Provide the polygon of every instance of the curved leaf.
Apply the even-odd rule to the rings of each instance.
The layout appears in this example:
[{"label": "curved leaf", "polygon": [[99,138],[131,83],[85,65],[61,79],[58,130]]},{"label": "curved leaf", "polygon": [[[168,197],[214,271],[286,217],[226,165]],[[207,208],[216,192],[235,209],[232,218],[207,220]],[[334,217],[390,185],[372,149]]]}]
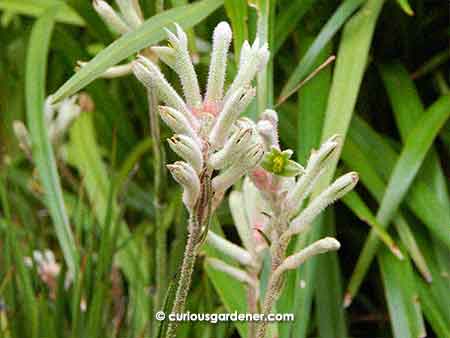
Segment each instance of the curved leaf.
[{"label": "curved leaf", "polygon": [[53,96],[53,102],[56,102],[75,93],[86,86],[102,74],[108,68],[115,65],[131,55],[145,48],[162,40],[167,35],[162,28],[168,27],[175,22],[184,28],[190,28],[208,16],[222,4],[224,0],[203,0],[203,1],[188,5],[175,8],[154,16],[145,21],[139,28],[124,35],[103,50],[93,59],[83,67],[64,84],[61,86]]}]

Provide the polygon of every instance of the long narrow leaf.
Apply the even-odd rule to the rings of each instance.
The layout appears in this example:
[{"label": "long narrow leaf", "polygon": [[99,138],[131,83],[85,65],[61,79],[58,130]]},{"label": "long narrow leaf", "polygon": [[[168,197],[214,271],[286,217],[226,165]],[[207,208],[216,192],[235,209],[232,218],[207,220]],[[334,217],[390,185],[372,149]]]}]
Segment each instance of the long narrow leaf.
[{"label": "long narrow leaf", "polygon": [[154,16],[149,19],[137,29],[126,34],[103,50],[92,60],[60,87],[53,96],[53,101],[56,102],[79,91],[99,76],[107,69],[123,60],[129,56],[145,48],[162,40],[166,35],[164,28],[169,26],[176,22],[183,28],[190,28],[205,18],[222,4],[223,0],[203,0],[203,1],[188,5],[175,8]]},{"label": "long narrow leaf", "polygon": [[32,144],[33,157],[45,192],[45,201],[49,209],[53,222],[58,240],[63,252],[66,263],[71,273],[76,274],[78,261],[76,248],[63,199],[59,175],[58,176],[57,166],[48,134],[48,130],[44,120],[44,106],[47,60],[51,36],[54,24],[54,19],[58,9],[53,8],[39,19],[33,28],[28,49],[26,68],[26,102],[28,126],[29,127]]},{"label": "long narrow leaf", "polygon": [[354,12],[359,7],[363,4],[365,0],[347,0],[340,5],[340,6],[322,29],[317,37],[291,75],[282,90],[279,100],[280,101],[298,85],[312,71],[314,63],[319,55],[328,43],[347,20]]}]

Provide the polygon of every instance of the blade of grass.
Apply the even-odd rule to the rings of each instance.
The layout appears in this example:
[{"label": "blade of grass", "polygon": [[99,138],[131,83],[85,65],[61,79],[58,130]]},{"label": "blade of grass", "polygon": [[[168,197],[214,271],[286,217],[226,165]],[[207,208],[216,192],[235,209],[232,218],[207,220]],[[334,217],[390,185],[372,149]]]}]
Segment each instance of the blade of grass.
[{"label": "blade of grass", "polygon": [[[212,266],[205,263],[205,268],[206,272],[218,294],[223,304],[229,313],[236,311],[239,313],[247,313],[247,297],[246,286],[232,278],[226,273],[216,270]],[[206,243],[205,242],[203,249],[208,257],[212,257],[217,258],[229,264],[233,265],[234,263],[231,259],[216,249]],[[247,326],[245,322],[233,322],[239,332],[240,336],[243,338],[247,338]],[[223,237],[224,235],[219,224],[215,218],[212,223],[212,230]]]},{"label": "blade of grass", "polygon": [[52,147],[48,135],[48,130],[44,120],[44,106],[47,60],[51,36],[53,29],[54,21],[58,8],[52,8],[34,24],[30,39],[26,64],[26,102],[27,118],[32,144],[33,157],[45,192],[45,201],[49,209],[53,222],[58,240],[63,252],[66,263],[71,273],[76,277],[78,262],[78,256],[63,198],[59,175]]},{"label": "blade of grass", "polygon": [[233,46],[236,64],[240,63],[239,62],[240,50],[242,45],[244,41],[248,39],[247,18],[247,1],[243,0],[224,0],[224,5],[227,15],[230,19],[233,33]]},{"label": "blade of grass", "polygon": [[[371,171],[376,172],[382,177],[382,180],[378,179],[377,190],[382,192],[375,194],[380,194],[380,201],[384,188],[383,180],[387,182],[390,176],[398,157],[396,151],[392,148],[390,143],[371,129],[369,125],[356,115],[350,129],[350,137],[355,145],[359,148],[363,158],[366,158],[370,163]],[[450,224],[450,216],[448,203],[444,201],[440,201],[430,188],[430,183],[426,182],[418,177],[412,185],[406,197],[406,202],[409,207],[416,215],[430,230],[438,239],[450,247],[450,235],[445,231],[443,231],[442,224]],[[343,155],[349,166],[352,166],[351,154]],[[422,166],[426,167],[430,162],[427,158]],[[371,176],[379,176],[375,174]]]},{"label": "blade of grass", "polygon": [[401,7],[401,8],[406,14],[411,16],[414,15],[414,12],[411,7],[408,1],[409,0],[397,0],[398,5]]},{"label": "blade of grass", "polygon": [[56,102],[79,91],[102,74],[105,70],[144,48],[161,41],[166,35],[163,28],[168,27],[176,21],[183,28],[190,28],[208,16],[215,10],[222,5],[223,0],[204,0],[190,5],[175,8],[156,15],[145,21],[139,28],[124,35],[103,50],[79,71],[74,75],[53,94],[53,101]]},{"label": "blade of grass", "polygon": [[[377,214],[377,219],[382,227],[387,227],[394,215],[408,190],[420,167],[427,152],[431,146],[439,130],[450,115],[450,96],[441,96],[428,110],[421,119],[417,121],[416,127],[409,133],[399,158],[392,172]],[[372,230],[365,244],[357,263],[358,271],[358,275],[365,275],[368,268],[377,250],[379,241],[374,231]]]},{"label": "blade of grass", "polygon": [[[326,254],[317,256],[317,276],[315,293],[316,305],[316,317],[318,328],[320,338],[339,338],[348,337],[348,331],[346,326],[345,315],[342,304],[343,294],[342,280],[340,268],[337,255]],[[322,229],[324,235],[336,236],[333,211],[329,209],[325,212],[324,225]]]},{"label": "blade of grass", "polygon": [[85,24],[84,20],[80,17],[76,11],[62,1],[58,0],[41,0],[37,1],[11,0],[0,0],[0,9],[13,12],[14,13],[38,17],[40,16],[53,6],[58,5],[60,6],[59,10],[54,19],[59,22],[79,26],[84,26]]},{"label": "blade of grass", "polygon": [[[99,224],[103,225],[109,209],[108,204],[109,188],[112,183],[108,178],[108,172],[102,158],[101,151],[97,142],[94,127],[92,113],[83,113],[75,122],[70,131],[70,142],[67,146],[68,159],[71,164],[78,169],[84,181],[84,185],[95,216]],[[148,255],[147,248],[140,244],[139,238],[132,238],[126,222],[120,221],[120,242],[129,240],[125,245],[121,245],[120,249],[117,253],[117,264],[123,271],[132,288],[137,288],[136,294],[142,307],[138,312],[139,318],[139,326],[143,327],[148,319],[148,305],[142,304],[141,300],[148,300],[149,298],[145,296],[145,286],[150,279],[148,268]],[[116,200],[114,200],[113,209],[117,211],[118,209]],[[114,219],[119,216],[114,215]],[[134,296],[131,301],[135,301]]]},{"label": "blade of grass", "polygon": [[[373,168],[373,161],[369,161],[369,158],[365,156],[363,151],[359,149],[358,144],[352,139],[353,129],[351,127],[342,155],[344,162],[359,173],[361,182],[364,184],[371,194],[380,204],[385,190],[385,184]],[[431,278],[428,267],[421,251],[416,242],[402,213],[398,212],[393,222],[404,244],[419,270],[428,282]],[[346,297],[345,305],[348,306],[354,293],[353,289],[356,284],[357,279],[352,276]],[[382,229],[378,222],[375,217],[375,220]],[[356,271],[359,269],[358,265],[355,270]]]},{"label": "blade of grass", "polygon": [[312,45],[310,47],[297,66],[282,89],[278,102],[283,101],[284,97],[301,83],[306,77],[315,67],[314,65],[318,57],[322,52],[327,44],[344,24],[347,20],[354,12],[357,9],[363,4],[365,0],[345,0],[335,12],[322,29]]},{"label": "blade of grass", "polygon": [[351,191],[344,196],[341,200],[352,210],[355,215],[359,217],[362,221],[370,225],[384,243],[395,256],[400,259],[403,259],[403,256],[400,250],[392,238],[389,234],[378,222],[375,216],[364,202],[356,191]]},{"label": "blade of grass", "polygon": [[316,0],[306,0],[304,1],[294,1],[290,2],[288,6],[281,5],[282,7],[275,26],[275,32],[276,40],[274,41],[274,45],[271,51],[272,55],[276,54],[285,41],[296,27],[298,23],[314,4]]},{"label": "blade of grass", "polygon": [[[334,71],[332,84],[326,112],[322,137],[322,142],[335,134],[340,134],[344,140],[345,138],[353,112],[368,58],[369,51],[376,23],[384,2],[379,0],[368,0],[365,4],[346,24],[343,31],[341,41],[338,52]],[[321,192],[330,182],[336,169],[337,159],[334,164],[330,165],[317,184],[314,195]]]},{"label": "blade of grass", "polygon": [[380,252],[378,256],[379,261],[388,303],[389,313],[393,329],[394,337],[399,338],[420,338],[426,336],[422,314],[421,313],[419,300],[415,285],[414,277],[411,265],[407,259],[402,261],[395,259],[384,247]]}]

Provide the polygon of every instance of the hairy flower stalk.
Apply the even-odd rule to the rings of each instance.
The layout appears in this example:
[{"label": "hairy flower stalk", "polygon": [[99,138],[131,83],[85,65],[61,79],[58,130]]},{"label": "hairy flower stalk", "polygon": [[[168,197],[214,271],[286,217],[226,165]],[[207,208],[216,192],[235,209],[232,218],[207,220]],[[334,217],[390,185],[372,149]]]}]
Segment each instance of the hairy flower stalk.
[{"label": "hairy flower stalk", "polygon": [[[223,22],[216,27],[213,36],[213,50],[205,98],[202,97],[196,73],[189,54],[187,36],[179,26],[175,25],[176,33],[168,32],[169,46],[158,46],[150,48],[165,63],[176,72],[182,85],[183,96],[179,95],[166,79],[156,64],[143,55],[139,55],[132,65],[133,74],[149,89],[154,90],[158,97],[165,105],[159,107],[159,115],[166,125],[176,133],[168,141],[170,148],[183,159],[167,166],[174,179],[183,189],[183,202],[190,215],[188,231],[189,235],[181,268],[179,281],[172,312],[183,312],[195,262],[199,248],[205,237],[225,243],[216,237],[207,235],[211,215],[220,203],[226,191],[243,176],[257,168],[264,156],[266,147],[253,122],[243,123],[239,118],[255,96],[255,90],[250,85],[259,68],[267,62],[268,54],[267,46],[260,46],[256,40],[240,67],[237,76],[224,97],[227,52],[231,41],[231,29],[227,23]],[[172,321],[168,326],[167,337],[175,337],[178,324]],[[237,249],[236,257],[244,252],[234,245],[227,246],[230,253]],[[239,271],[222,265],[223,269],[244,277]],[[256,279],[249,277],[248,281]]]},{"label": "hairy flower stalk", "polygon": [[[242,192],[233,191],[230,196],[230,209],[244,247],[241,248],[211,232],[208,236],[207,242],[238,263],[243,269],[214,262],[213,267],[228,274],[247,285],[249,305],[260,303],[262,312],[266,315],[273,311],[273,307],[281,292],[283,284],[283,275],[285,271],[295,269],[312,256],[339,249],[340,243],[335,238],[325,238],[320,240],[286,258],[286,252],[290,239],[295,235],[306,233],[315,218],[329,205],[355,187],[359,177],[354,171],[338,178],[318,196],[305,204],[315,183],[335,155],[341,138],[334,136],[327,141],[317,150],[312,152],[305,168],[291,159],[293,152],[289,150],[280,150],[277,131],[278,117],[274,110],[266,110],[256,124],[248,120],[244,120],[239,123],[248,127],[254,125],[266,152],[260,164],[244,181]],[[271,255],[271,272],[264,299],[259,299],[259,283],[249,283],[248,281],[258,277],[262,269],[262,254],[263,250],[269,250]],[[267,322],[258,322],[254,328],[254,323],[249,323],[249,338],[266,338]]]}]

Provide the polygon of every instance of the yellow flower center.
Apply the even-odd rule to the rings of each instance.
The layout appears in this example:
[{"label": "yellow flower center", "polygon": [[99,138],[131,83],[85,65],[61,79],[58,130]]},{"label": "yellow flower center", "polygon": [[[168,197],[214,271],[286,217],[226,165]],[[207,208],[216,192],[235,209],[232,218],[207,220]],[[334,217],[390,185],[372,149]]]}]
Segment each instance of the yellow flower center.
[{"label": "yellow flower center", "polygon": [[272,169],[274,173],[280,173],[283,169],[284,165],[284,161],[283,157],[279,156],[280,157],[275,157],[273,160]]}]

